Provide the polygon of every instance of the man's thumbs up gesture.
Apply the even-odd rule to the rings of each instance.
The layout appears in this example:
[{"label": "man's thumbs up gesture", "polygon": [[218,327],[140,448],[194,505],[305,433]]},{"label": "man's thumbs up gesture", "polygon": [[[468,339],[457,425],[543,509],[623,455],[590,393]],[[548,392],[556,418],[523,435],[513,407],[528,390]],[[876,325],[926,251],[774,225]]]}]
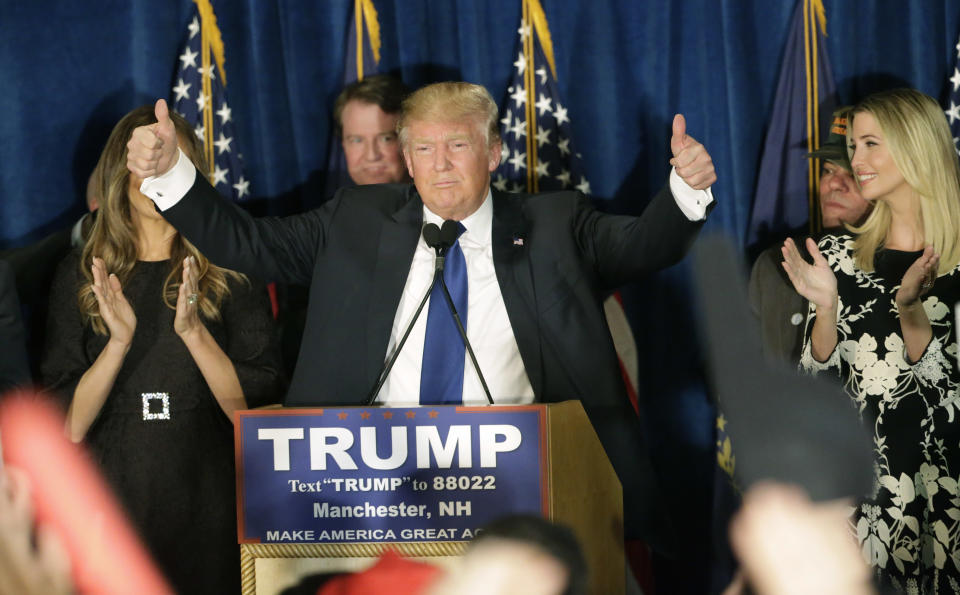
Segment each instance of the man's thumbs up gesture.
[{"label": "man's thumbs up gesture", "polygon": [[691,187],[698,190],[708,189],[717,179],[711,157],[702,144],[686,134],[686,125],[685,118],[680,114],[676,114],[672,124],[671,150],[674,157],[669,162],[676,170],[679,176]]},{"label": "man's thumbs up gesture", "polygon": [[131,173],[142,179],[166,173],[174,164],[177,158],[177,139],[174,124],[170,117],[167,105],[164,99],[158,99],[155,106],[156,123],[139,127],[134,130],[127,145],[128,152],[127,161],[127,166]]}]

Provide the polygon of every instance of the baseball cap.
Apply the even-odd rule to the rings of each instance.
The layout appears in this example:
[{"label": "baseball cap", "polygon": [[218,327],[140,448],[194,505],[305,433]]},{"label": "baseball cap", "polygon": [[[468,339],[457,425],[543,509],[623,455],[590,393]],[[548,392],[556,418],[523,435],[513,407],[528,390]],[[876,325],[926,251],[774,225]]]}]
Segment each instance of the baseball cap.
[{"label": "baseball cap", "polygon": [[834,111],[827,139],[821,143],[818,149],[807,154],[807,158],[820,158],[834,162],[848,170],[852,171],[847,150],[846,136],[849,112],[852,106],[844,106]]}]

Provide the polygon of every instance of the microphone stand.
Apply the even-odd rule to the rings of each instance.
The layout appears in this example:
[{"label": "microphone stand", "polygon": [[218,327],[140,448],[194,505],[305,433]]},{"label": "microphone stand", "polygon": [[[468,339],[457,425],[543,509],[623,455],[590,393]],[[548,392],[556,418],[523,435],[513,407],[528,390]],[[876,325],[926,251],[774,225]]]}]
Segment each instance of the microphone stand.
[{"label": "microphone stand", "polygon": [[453,302],[442,274],[438,276],[439,278],[443,294],[452,314],[454,321],[482,385],[489,404],[494,404],[492,397],[484,377],[481,371],[473,350],[459,316]]},{"label": "microphone stand", "polygon": [[456,326],[486,395],[489,404],[494,404],[489,388],[481,371],[473,350],[451,297],[443,276],[446,252],[456,240],[456,235],[451,226],[452,221],[445,221],[443,232],[434,224],[427,224],[422,231],[425,242],[436,251],[435,271],[432,283],[428,287],[411,321],[405,331],[393,353],[382,369],[374,386],[368,394],[363,406],[371,406],[375,401],[385,381],[422,310],[434,287],[439,279],[445,300],[452,314]]},{"label": "microphone stand", "polygon": [[444,257],[441,253],[442,248],[439,228],[436,224],[428,223],[423,228],[421,233],[426,244],[435,250],[437,256],[433,281],[428,287],[413,317],[393,353],[379,373],[377,381],[364,400],[364,406],[371,406],[376,399],[385,381],[422,310],[434,287],[438,276],[442,277]]},{"label": "microphone stand", "polygon": [[433,281],[428,287],[412,319],[393,353],[379,374],[377,382],[368,394],[364,402],[364,406],[371,406],[375,401],[389,373],[398,357],[400,352],[432,291],[432,289],[436,282],[438,274],[442,271],[442,264],[443,256],[437,259],[442,262],[436,268]]}]

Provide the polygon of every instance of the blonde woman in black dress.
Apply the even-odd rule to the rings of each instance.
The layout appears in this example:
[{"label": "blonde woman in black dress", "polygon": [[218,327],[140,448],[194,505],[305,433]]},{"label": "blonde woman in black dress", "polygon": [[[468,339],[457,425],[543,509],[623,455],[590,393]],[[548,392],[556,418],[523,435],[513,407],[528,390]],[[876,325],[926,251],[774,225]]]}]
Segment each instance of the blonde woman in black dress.
[{"label": "blonde woman in black dress", "polygon": [[960,162],[943,111],[933,99],[915,90],[901,89],[871,95],[852,110],[847,136],[852,166],[864,198],[875,204],[866,222],[844,234],[826,236],[816,245],[808,239],[813,266],[803,261],[791,240],[784,245],[785,268],[798,292],[810,301],[801,367],[810,372],[838,376],[873,436],[876,481],[873,492],[857,503],[852,522],[863,555],[884,586],[908,593],[960,593],[960,409],[953,307],[960,297]]}]

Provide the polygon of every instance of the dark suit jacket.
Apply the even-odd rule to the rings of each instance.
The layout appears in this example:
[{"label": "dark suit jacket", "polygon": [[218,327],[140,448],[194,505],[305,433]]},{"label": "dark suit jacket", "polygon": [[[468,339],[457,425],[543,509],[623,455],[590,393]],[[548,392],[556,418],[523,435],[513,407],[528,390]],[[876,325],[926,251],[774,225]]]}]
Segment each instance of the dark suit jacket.
[{"label": "dark suit jacket", "polygon": [[[571,192],[530,195],[493,192],[492,247],[497,277],[523,362],[537,399],[545,403],[580,398],[623,484],[627,534],[662,548],[669,537],[640,424],[629,403],[602,308],[602,297],[615,287],[680,260],[701,225],[685,218],[666,187],[639,218],[597,213],[582,194]],[[299,360],[285,404],[293,407],[360,403],[374,383],[385,358],[393,322],[422,227],[422,203],[413,185],[381,185],[344,188],[319,209],[286,218],[255,218],[221,198],[200,175],[185,198],[162,214],[216,264],[269,279],[310,285],[310,300]]]},{"label": "dark suit jacket", "polygon": [[31,378],[25,342],[25,334],[15,282],[15,277],[12,267],[4,260],[0,260],[0,343],[3,355],[0,359],[0,394],[18,385],[27,385]]},{"label": "dark suit jacket", "polygon": [[[795,366],[799,363],[808,304],[807,300],[797,293],[782,266],[783,259],[780,249],[781,244],[777,244],[763,251],[758,257],[751,270],[749,281],[749,299],[752,312],[759,321],[764,353],[767,357],[782,361]],[[805,256],[802,237],[798,245]]]}]

